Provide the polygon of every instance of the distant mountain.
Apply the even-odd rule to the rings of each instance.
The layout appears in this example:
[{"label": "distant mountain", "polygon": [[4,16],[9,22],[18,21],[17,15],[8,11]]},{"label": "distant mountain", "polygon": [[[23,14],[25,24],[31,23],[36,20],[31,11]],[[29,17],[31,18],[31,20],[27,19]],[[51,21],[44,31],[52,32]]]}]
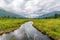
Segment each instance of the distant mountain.
[{"label": "distant mountain", "polygon": [[12,17],[21,18],[25,18],[23,16],[10,12],[6,11],[2,9],[0,9],[0,16],[4,16],[8,17],[7,16]]},{"label": "distant mountain", "polygon": [[54,16],[56,14],[60,14],[60,11],[54,11],[49,13],[48,13],[41,16],[36,17],[39,18],[47,17]]}]

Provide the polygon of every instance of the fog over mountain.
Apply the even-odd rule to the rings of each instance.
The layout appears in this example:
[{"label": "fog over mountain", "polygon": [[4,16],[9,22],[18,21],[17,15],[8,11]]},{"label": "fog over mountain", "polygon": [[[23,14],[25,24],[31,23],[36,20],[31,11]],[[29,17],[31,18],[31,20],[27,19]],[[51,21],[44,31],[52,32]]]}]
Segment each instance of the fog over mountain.
[{"label": "fog over mountain", "polygon": [[60,0],[0,0],[0,9],[3,9],[7,11],[13,12],[17,14],[22,15],[22,16],[31,18],[43,15],[44,14],[55,11],[60,11]]}]

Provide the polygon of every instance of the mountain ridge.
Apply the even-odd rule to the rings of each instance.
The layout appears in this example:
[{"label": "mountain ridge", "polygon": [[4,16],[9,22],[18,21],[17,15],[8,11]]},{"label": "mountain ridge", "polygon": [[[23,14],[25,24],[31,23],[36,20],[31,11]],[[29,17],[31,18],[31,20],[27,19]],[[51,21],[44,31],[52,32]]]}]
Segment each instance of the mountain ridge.
[{"label": "mountain ridge", "polygon": [[2,16],[9,17],[7,16],[12,17],[21,18],[25,18],[24,17],[15,13],[3,10],[4,9],[0,9],[0,16]]},{"label": "mountain ridge", "polygon": [[41,16],[36,17],[39,18],[47,17],[54,16],[56,14],[60,14],[60,11],[54,11],[49,13],[48,13]]}]

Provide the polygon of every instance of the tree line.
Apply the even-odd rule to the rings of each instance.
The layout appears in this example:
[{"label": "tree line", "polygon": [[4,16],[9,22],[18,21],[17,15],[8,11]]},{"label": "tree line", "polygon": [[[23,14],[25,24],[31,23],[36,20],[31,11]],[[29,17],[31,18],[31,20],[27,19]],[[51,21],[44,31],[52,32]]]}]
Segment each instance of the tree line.
[{"label": "tree line", "polygon": [[45,17],[43,18],[47,19],[50,18],[56,18],[54,19],[59,18],[60,18],[60,14],[55,13],[53,16]]}]

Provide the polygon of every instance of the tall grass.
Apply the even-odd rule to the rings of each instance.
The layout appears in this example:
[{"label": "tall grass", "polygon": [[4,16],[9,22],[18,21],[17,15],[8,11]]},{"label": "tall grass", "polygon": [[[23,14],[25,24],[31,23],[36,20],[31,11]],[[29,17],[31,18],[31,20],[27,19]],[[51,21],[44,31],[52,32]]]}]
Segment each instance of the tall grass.
[{"label": "tall grass", "polygon": [[56,40],[60,39],[60,19],[59,18],[57,19],[35,19],[33,20],[34,24],[33,25],[39,30],[40,30],[50,36]]},{"label": "tall grass", "polygon": [[3,18],[5,19],[1,18],[0,21],[0,34],[7,33],[12,31],[18,28],[19,27],[21,27],[19,26],[25,22],[25,21],[29,21],[27,19],[23,19],[15,18]]},{"label": "tall grass", "polygon": [[28,19],[30,18],[0,18],[0,34],[7,33],[12,31],[20,27],[20,25],[27,21],[33,21],[34,22],[33,26],[34,24],[34,27],[38,29],[39,30],[40,30],[45,33],[49,36],[50,36],[56,40],[60,39],[60,18],[52,19],[53,18],[49,19],[41,19],[37,18],[39,19],[33,18]]}]

